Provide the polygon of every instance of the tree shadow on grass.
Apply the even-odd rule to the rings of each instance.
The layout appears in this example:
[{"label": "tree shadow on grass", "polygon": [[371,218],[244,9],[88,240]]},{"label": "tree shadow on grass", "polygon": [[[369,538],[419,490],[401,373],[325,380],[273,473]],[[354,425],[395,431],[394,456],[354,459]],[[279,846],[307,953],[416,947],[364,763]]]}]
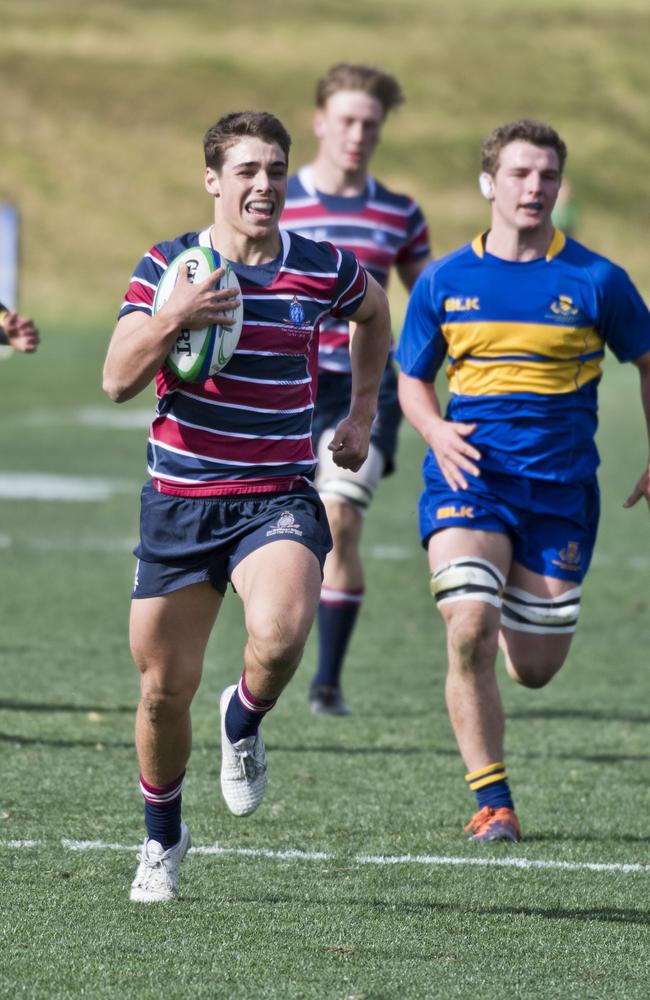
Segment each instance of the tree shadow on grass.
[{"label": "tree shadow on grass", "polygon": [[0,710],[24,712],[29,713],[55,713],[59,712],[72,713],[84,713],[113,714],[118,713],[123,714],[135,712],[136,705],[82,705],[70,703],[54,703],[32,702],[13,699],[0,698]]},{"label": "tree shadow on grass", "polygon": [[507,712],[507,720],[529,720],[533,719],[550,720],[581,720],[603,722],[622,722],[636,724],[645,724],[650,723],[650,714],[609,710],[570,708],[540,707]]},{"label": "tree shadow on grass", "polygon": [[[463,901],[456,904],[431,901],[411,902],[398,902],[393,899],[381,900],[366,900],[355,898],[338,898],[338,904],[342,907],[370,909],[391,914],[417,914],[431,912],[459,913],[465,915],[501,917],[505,916],[541,918],[549,920],[564,920],[646,926],[650,925],[650,911],[627,908],[611,907],[590,907],[586,908],[511,906],[504,905],[472,906]],[[235,902],[239,904],[251,903],[260,904],[283,904],[295,905],[298,900],[292,897],[274,894],[267,897],[253,896],[237,896]],[[332,907],[331,899],[306,899],[300,898],[301,907],[310,905]]]},{"label": "tree shadow on grass", "polygon": [[[309,754],[319,754],[341,756],[392,756],[396,757],[417,756],[458,758],[458,752],[455,747],[427,747],[422,745],[412,746],[347,746],[328,744],[286,744],[267,741],[267,750],[272,753]],[[99,732],[97,738],[71,739],[37,736],[25,736],[18,733],[0,732],[0,743],[49,746],[59,748],[95,747],[99,744],[106,748],[133,748],[133,743],[103,739]],[[553,758],[585,763],[618,765],[625,762],[644,762],[650,760],[650,754],[586,754],[546,751],[542,752],[513,752],[512,757],[524,760],[532,760]],[[114,709],[75,707],[71,710],[85,713],[95,711],[100,713],[123,712],[134,713],[134,707],[119,706]],[[194,742],[193,752],[214,752],[220,749],[220,744]],[[64,706],[48,707],[39,707],[36,711],[69,711]]]}]

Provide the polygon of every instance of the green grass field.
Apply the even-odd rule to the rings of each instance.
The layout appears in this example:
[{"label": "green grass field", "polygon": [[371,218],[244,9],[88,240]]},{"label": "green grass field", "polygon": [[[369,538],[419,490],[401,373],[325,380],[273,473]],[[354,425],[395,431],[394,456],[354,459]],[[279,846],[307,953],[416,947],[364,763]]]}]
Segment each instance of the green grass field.
[{"label": "green grass field", "polygon": [[[568,664],[549,687],[534,693],[502,681],[508,721],[507,761],[526,840],[477,850],[461,831],[473,808],[443,705],[444,636],[431,599],[415,519],[422,446],[413,431],[403,428],[399,474],[383,484],[365,530],[367,601],[349,658],[345,692],[355,712],[348,720],[315,719],[307,711],[307,686],[316,655],[312,640],[298,675],[265,723],[271,781],[263,806],[246,821],[229,815],[219,793],[218,697],[239,676],[243,635],[241,607],[230,593],[212,640],[193,714],[195,747],[183,802],[196,849],[183,863],[182,903],[154,909],[129,904],[128,890],[143,829],[132,733],[138,685],[126,638],[139,489],[143,480],[150,393],[120,408],[100,394],[100,371],[112,324],[132,266],[151,242],[200,225],[210,208],[201,190],[201,134],[220,113],[261,104],[281,115],[295,138],[294,166],[310,155],[309,112],[314,79],[337,58],[376,62],[398,74],[410,99],[388,126],[375,163],[378,176],[417,195],[428,214],[438,255],[474,235],[487,216],[476,185],[478,142],[496,123],[525,113],[550,119],[569,140],[571,176],[581,212],[580,237],[625,265],[646,295],[650,292],[650,256],[646,234],[650,23],[646,0],[491,0],[321,1],[242,0],[238,3],[105,0],[0,0],[0,199],[18,202],[23,218],[22,308],[37,316],[44,337],[39,353],[0,364],[0,997],[213,998],[228,1000],[426,1000],[430,998],[645,998],[648,994],[648,806],[648,512],[621,507],[647,456],[634,370],[609,362],[602,389],[603,516],[597,553],[585,588],[581,624]],[[393,291],[397,328],[404,297]]]},{"label": "green grass field", "polygon": [[[444,644],[416,537],[415,515],[421,447],[413,431],[402,433],[401,471],[380,492],[363,541],[369,580],[367,605],[351,651],[346,688],[355,715],[341,720],[314,718],[307,711],[306,693],[315,653],[312,642],[297,677],[265,724],[271,774],[267,798],[254,816],[240,821],[229,815],[219,793],[218,695],[239,673],[243,634],[239,601],[230,593],[214,634],[194,712],[195,747],[185,794],[185,814],[198,849],[183,864],[183,902],[154,910],[128,903],[128,889],[143,828],[131,729],[138,684],[127,649],[126,630],[139,485],[143,476],[147,397],[118,409],[101,398],[96,379],[108,330],[95,329],[81,337],[51,329],[38,356],[4,362],[0,445],[1,671],[0,716],[0,857],[2,865],[0,996],[92,997],[368,998],[470,997],[495,991],[510,997],[646,997],[647,993],[648,853],[647,510],[620,508],[644,461],[635,372],[610,363],[603,385],[602,428],[604,515],[598,553],[586,588],[581,626],[569,663],[549,688],[533,693],[502,682],[509,719],[507,760],[526,838],[517,848],[497,844],[478,851],[461,831],[472,809],[443,705]],[[39,473],[42,487],[80,486],[96,490],[95,500],[25,500],[20,475]]]}]

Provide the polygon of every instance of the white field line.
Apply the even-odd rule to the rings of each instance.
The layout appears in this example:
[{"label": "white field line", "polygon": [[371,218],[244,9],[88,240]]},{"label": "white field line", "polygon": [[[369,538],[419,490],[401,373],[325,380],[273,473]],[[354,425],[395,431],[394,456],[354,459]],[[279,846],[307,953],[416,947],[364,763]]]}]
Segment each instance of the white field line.
[{"label": "white field line", "polygon": [[104,501],[116,495],[137,495],[140,484],[124,480],[70,475],[61,475],[35,471],[31,472],[0,472],[0,499],[13,500],[36,500],[73,502]]},{"label": "white field line", "polygon": [[15,415],[15,421],[29,427],[74,426],[80,425],[115,430],[133,430],[146,431],[154,415],[155,400],[149,408],[126,407],[92,406],[73,409],[49,409],[43,408],[28,410]]},{"label": "white field line", "polygon": [[[348,857],[331,853],[302,851],[297,849],[275,850],[260,848],[229,848],[215,844],[191,847],[189,853],[201,855],[227,855],[264,858],[272,860],[291,860],[315,862],[334,861],[364,865],[399,865],[412,864],[430,866],[462,866],[557,870],[573,872],[587,871],[650,874],[650,864],[631,863],[571,862],[529,859],[516,857],[504,858],[439,856],[435,855],[359,855]],[[141,846],[109,842],[88,840],[75,840],[64,838],[60,842],[63,850],[75,852],[94,851],[112,851],[135,852]],[[44,841],[28,840],[0,840],[0,848],[35,848],[48,846]]]}]

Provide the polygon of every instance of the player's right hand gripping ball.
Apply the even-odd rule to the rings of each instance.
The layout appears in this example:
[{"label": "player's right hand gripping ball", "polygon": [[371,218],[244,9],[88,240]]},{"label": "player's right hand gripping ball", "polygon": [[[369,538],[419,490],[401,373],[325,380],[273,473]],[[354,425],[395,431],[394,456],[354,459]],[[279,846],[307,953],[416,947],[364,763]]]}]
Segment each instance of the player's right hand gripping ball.
[{"label": "player's right hand gripping ball", "polygon": [[[229,315],[236,320],[233,326],[224,326],[218,323],[198,330],[182,330],[169,353],[165,362],[168,367],[183,380],[193,382],[203,381],[221,370],[228,363],[235,351],[241,333],[243,317],[243,304],[240,297],[240,305]],[[214,288],[234,288],[240,293],[240,286],[236,275],[229,263],[222,261],[218,253],[211,248],[203,247],[193,247],[185,250],[170,263],[161,278],[154,299],[153,312],[160,310],[170,298],[177,280],[179,265],[187,265],[189,281],[197,283],[203,281],[216,269],[223,266],[224,273]]]}]

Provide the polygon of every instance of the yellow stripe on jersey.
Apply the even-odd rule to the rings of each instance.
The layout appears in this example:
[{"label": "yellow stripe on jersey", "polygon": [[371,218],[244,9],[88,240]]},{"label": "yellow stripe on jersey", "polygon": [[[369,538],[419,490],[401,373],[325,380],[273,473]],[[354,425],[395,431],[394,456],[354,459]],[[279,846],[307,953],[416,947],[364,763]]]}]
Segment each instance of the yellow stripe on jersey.
[{"label": "yellow stripe on jersey", "polygon": [[600,376],[602,356],[588,357],[604,350],[604,341],[593,327],[580,327],[557,324],[528,324],[517,322],[483,322],[476,321],[444,323],[442,328],[452,360],[447,369],[450,392],[463,395],[506,394],[521,392],[552,394],[571,392]]},{"label": "yellow stripe on jersey", "polygon": [[529,362],[517,362],[506,364],[500,361],[478,363],[465,360],[447,368],[449,390],[452,394],[473,396],[494,395],[506,395],[516,393],[532,393],[544,395],[554,395],[575,391],[601,375],[600,361],[596,359],[588,362],[568,362],[551,365]]}]

